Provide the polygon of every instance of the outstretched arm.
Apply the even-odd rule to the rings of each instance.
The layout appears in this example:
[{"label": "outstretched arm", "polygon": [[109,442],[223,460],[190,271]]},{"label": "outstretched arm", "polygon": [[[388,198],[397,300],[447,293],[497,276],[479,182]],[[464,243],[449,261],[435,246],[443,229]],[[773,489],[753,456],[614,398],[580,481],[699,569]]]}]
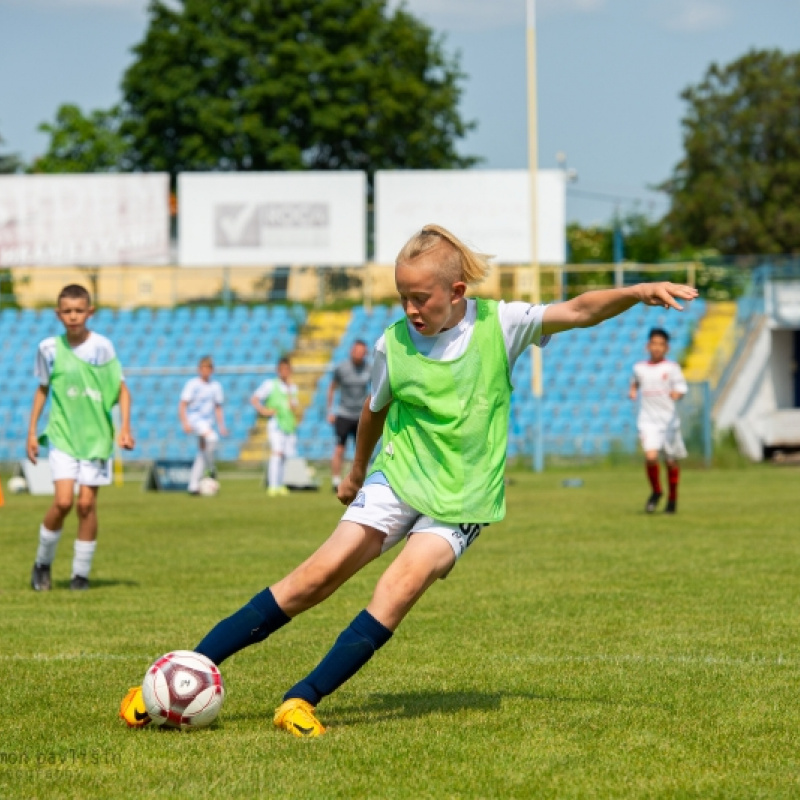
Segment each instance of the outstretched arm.
[{"label": "outstretched arm", "polygon": [[646,283],[620,289],[599,290],[586,292],[566,302],[549,305],[544,312],[542,330],[544,336],[578,328],[592,327],[624,312],[640,302],[646,305],[683,310],[677,299],[691,301],[698,296],[697,290],[692,287],[668,282]]},{"label": "outstretched arm", "polygon": [[389,403],[381,410],[374,412],[369,407],[371,398],[368,397],[364,404],[359,422],[353,463],[350,472],[340,485],[337,494],[339,501],[346,506],[353,501],[358,491],[363,484],[371,456],[383,430],[383,426],[391,404]]}]

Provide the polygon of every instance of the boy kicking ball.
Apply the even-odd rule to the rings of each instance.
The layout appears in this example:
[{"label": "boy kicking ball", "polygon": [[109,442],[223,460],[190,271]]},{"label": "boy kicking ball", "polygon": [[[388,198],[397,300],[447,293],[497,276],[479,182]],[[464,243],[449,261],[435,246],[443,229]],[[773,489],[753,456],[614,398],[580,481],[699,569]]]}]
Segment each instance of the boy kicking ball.
[{"label": "boy kicking ball", "polygon": [[[51,567],[62,531],[63,522],[73,506],[75,482],[79,484],[77,501],[78,533],[75,543],[70,589],[87,590],[98,530],[97,499],[99,487],[111,484],[112,477],[113,427],[110,409],[119,403],[121,421],[118,442],[124,449],[133,449],[134,443],[130,428],[131,399],[113,345],[109,339],[87,329],[87,323],[94,311],[89,293],[84,287],[73,284],[62,289],[57,301],[56,314],[66,330],[64,335],[43,340],[38,347],[35,374],[40,384],[34,395],[27,442],[27,454],[32,463],[36,463],[39,453],[39,443],[49,443],[49,462],[55,487],[55,498],[40,527],[38,548],[31,578],[32,588],[37,591],[51,590]],[[49,394],[51,398],[51,410],[48,425],[40,441],[37,437],[37,424]]]},{"label": "boy kicking ball", "polygon": [[[587,293],[565,303],[547,306],[466,298],[467,287],[481,282],[490,271],[487,257],[472,251],[445,229],[430,224],[410,239],[396,259],[395,280],[406,318],[392,325],[376,343],[372,369],[372,390],[362,410],[353,466],[337,491],[340,502],[349,506],[332,535],[305,562],[214,627],[194,649],[218,664],[243,648],[262,641],[300,614],[320,603],[367,564],[404,539],[404,549],[380,577],[369,605],[345,628],[318,666],[287,691],[273,718],[274,725],[298,737],[314,737],[326,732],[316,715],[316,705],[353,676],[383,647],[420,597],[439,579],[447,576],[488,523],[499,522],[505,515],[504,475],[513,365],[529,345],[544,346],[550,335],[578,327],[591,327],[640,303],[682,309],[675,298],[692,300],[697,292],[688,286],[660,283]],[[138,686],[123,701],[120,714],[133,727],[147,723]],[[367,467],[380,436],[384,442],[374,465]]]},{"label": "boy kicking ball", "polygon": [[679,477],[678,459],[686,458],[687,453],[682,438],[677,403],[687,392],[687,385],[679,364],[665,359],[669,349],[669,335],[664,329],[654,328],[649,333],[647,349],[651,359],[635,363],[629,395],[632,400],[641,399],[637,425],[642,448],[644,452],[647,475],[651,486],[651,494],[645,506],[646,513],[654,513],[662,496],[662,490],[659,471],[659,453],[663,451],[666,463],[669,492],[665,513],[676,514]]}]

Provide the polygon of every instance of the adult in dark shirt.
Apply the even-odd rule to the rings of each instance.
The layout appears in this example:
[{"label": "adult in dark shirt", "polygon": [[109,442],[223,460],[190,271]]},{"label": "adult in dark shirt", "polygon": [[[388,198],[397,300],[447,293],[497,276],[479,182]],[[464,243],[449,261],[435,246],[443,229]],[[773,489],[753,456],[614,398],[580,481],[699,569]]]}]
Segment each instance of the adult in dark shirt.
[{"label": "adult in dark shirt", "polygon": [[[367,344],[362,340],[358,340],[352,345],[349,359],[338,364],[334,370],[327,397],[328,420],[335,428],[335,446],[331,464],[333,491],[337,489],[341,480],[342,464],[348,438],[352,436],[354,440],[357,434],[359,420],[364,403],[368,396],[370,377],[370,369],[367,360]],[[338,389],[339,403],[334,408],[334,397]]]}]

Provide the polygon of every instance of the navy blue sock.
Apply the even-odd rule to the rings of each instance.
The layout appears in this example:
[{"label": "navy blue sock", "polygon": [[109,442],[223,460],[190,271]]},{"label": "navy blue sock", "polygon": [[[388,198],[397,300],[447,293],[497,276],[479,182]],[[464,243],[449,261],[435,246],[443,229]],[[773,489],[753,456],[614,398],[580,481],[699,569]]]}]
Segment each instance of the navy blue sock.
[{"label": "navy blue sock", "polygon": [[331,649],[316,668],[304,679],[298,683],[287,692],[283,699],[300,698],[316,706],[322,698],[330,694],[354,675],[392,636],[392,632],[364,609],[340,635]]},{"label": "navy blue sock", "polygon": [[290,618],[279,607],[270,589],[267,588],[255,596],[244,606],[232,615],[218,623],[194,649],[204,655],[218,665],[230,656],[249,645],[262,641],[289,622]]}]

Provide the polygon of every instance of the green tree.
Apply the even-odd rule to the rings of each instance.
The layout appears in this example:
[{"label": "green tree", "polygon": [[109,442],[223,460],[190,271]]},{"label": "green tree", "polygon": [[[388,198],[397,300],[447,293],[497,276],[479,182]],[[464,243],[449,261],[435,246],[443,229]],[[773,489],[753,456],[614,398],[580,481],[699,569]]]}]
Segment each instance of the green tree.
[{"label": "green tree", "polygon": [[701,83],[686,89],[681,96],[690,106],[683,120],[685,155],[662,188],[671,196],[671,207],[665,220],[672,247],[710,247],[728,255],[800,253],[800,53],[786,54],[773,50],[752,52],[726,66],[711,65]]},{"label": "green tree", "polygon": [[76,105],[64,104],[58,108],[54,122],[43,123],[37,128],[51,137],[46,154],[34,161],[29,171],[39,173],[66,173],[115,172],[130,168],[129,145],[120,132],[121,117],[118,107],[107,110],[96,110],[86,115]]},{"label": "green tree", "polygon": [[[20,172],[24,169],[24,163],[17,154],[11,153],[0,153],[0,174],[12,174]],[[0,145],[5,144],[4,139],[0,135]]]},{"label": "green tree", "polygon": [[441,39],[402,7],[391,11],[386,0],[206,0],[150,0],[148,29],[143,41],[134,48],[136,59],[123,78],[125,120],[121,130],[132,139],[136,167],[175,173],[187,170],[272,170],[323,169],[442,168],[471,166],[477,159],[460,155],[455,145],[473,126],[458,114],[462,78],[458,55],[448,55]]}]

